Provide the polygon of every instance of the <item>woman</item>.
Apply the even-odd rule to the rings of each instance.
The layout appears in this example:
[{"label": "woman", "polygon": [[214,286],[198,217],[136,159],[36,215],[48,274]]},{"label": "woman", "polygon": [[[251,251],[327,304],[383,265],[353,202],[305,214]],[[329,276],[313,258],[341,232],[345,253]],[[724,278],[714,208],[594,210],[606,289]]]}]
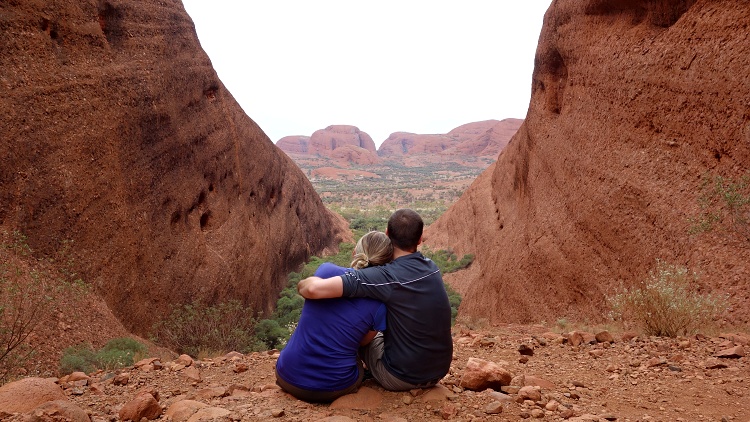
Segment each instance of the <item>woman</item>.
[{"label": "woman", "polygon": [[[297,398],[309,402],[330,402],[343,395],[356,392],[363,380],[364,372],[361,362],[357,356],[359,347],[368,344],[377,332],[385,329],[385,305],[376,300],[364,298],[337,298],[305,301],[297,328],[282,351],[276,364],[277,385]],[[351,267],[358,269],[374,265],[382,265],[392,260],[393,248],[385,233],[372,231],[366,234],[359,240],[355,248]],[[314,275],[326,278],[342,274],[348,269],[324,262]]]}]

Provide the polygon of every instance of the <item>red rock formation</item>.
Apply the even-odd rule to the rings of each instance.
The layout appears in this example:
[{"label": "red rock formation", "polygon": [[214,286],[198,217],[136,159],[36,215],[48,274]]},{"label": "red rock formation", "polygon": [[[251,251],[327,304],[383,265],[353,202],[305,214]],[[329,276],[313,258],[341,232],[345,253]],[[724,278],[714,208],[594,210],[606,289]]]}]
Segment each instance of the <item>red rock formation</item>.
[{"label": "red rock formation", "polygon": [[732,294],[732,321],[750,321],[750,289],[745,281],[750,275],[750,248],[745,243],[718,232],[689,236],[690,218],[697,215],[701,180],[707,172],[737,179],[750,168],[750,110],[745,99],[750,98],[750,42],[746,41],[750,11],[746,3],[727,1],[649,1],[555,0],[547,12],[536,55],[531,102],[526,120],[495,164],[482,174],[460,200],[426,232],[428,246],[452,246],[459,253],[476,253],[474,276],[468,283],[461,313],[497,321],[549,321],[563,316],[601,319],[606,308],[605,297],[617,284],[643,280],[658,258],[699,272],[703,290]]},{"label": "red rock formation", "polygon": [[309,145],[310,137],[306,136],[287,136],[282,138],[277,141],[276,146],[283,151],[288,154],[307,154],[309,149]]},{"label": "red rock formation", "polygon": [[[483,121],[467,123],[457,127],[448,132],[448,135],[458,137],[460,142],[472,139],[483,134],[500,122],[497,120],[486,120]],[[513,120],[519,120],[517,119],[505,119],[502,121]]]},{"label": "red rock formation", "polygon": [[347,232],[343,220],[327,211],[300,169],[268,139],[259,127],[245,114],[219,80],[206,54],[201,50],[193,24],[179,1],[149,2],[133,0],[90,2],[55,0],[44,2],[1,2],[3,35],[0,39],[0,109],[3,114],[0,135],[0,224],[25,232],[33,249],[50,254],[66,239],[74,240],[73,252],[85,279],[91,282],[126,326],[142,334],[173,305],[196,299],[218,302],[234,297],[261,310],[270,310],[288,273],[309,256],[337,246]]},{"label": "red rock formation", "polygon": [[310,138],[308,153],[329,156],[331,152],[340,147],[347,145],[363,148],[375,154],[376,150],[374,142],[370,136],[366,133],[361,131],[355,126],[343,125],[332,125],[324,129],[315,131]]},{"label": "red rock formation", "polygon": [[0,415],[10,415],[14,413],[26,413],[45,403],[58,400],[65,400],[66,398],[62,388],[51,379],[32,377],[18,380],[14,382],[8,383],[0,387]]},{"label": "red rock formation", "polygon": [[[470,133],[472,136],[468,139],[463,141],[456,146],[443,151],[443,154],[462,156],[474,156],[491,157],[496,158],[505,147],[524,121],[521,119],[505,119],[501,121],[488,121],[495,123],[486,129],[482,124],[482,130],[475,130],[464,132],[466,134]],[[449,135],[462,128],[463,126],[449,132]]]},{"label": "red rock formation", "polygon": [[384,158],[398,157],[408,155],[431,154],[438,154],[454,146],[458,143],[457,138],[452,136],[441,134],[416,134],[404,132],[394,132],[383,142],[378,150],[378,155]]},{"label": "red rock formation", "polygon": [[349,164],[353,164],[365,166],[370,165],[379,164],[383,161],[377,155],[366,149],[351,145],[344,145],[334,150],[330,153],[330,157],[344,166],[348,166]]},{"label": "red rock formation", "polygon": [[390,135],[381,145],[377,154],[385,158],[391,158],[418,155],[434,155],[439,154],[444,156],[487,157],[495,158],[511,138],[523,121],[519,119],[505,119],[501,121],[491,120],[468,123],[455,128],[446,134],[421,135],[404,132],[397,132]]}]

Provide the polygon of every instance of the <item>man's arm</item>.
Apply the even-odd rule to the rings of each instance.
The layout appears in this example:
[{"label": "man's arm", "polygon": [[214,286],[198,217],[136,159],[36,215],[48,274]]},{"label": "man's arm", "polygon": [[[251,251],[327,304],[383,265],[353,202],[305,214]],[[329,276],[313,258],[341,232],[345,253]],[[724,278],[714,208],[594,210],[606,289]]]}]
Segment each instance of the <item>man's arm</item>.
[{"label": "man's arm", "polygon": [[360,346],[365,346],[369,344],[377,334],[379,332],[371,330],[364,336],[360,343]]},{"label": "man's arm", "polygon": [[300,281],[297,286],[299,294],[308,299],[314,299],[337,298],[343,296],[343,282],[341,277],[337,276],[325,279],[313,276]]}]

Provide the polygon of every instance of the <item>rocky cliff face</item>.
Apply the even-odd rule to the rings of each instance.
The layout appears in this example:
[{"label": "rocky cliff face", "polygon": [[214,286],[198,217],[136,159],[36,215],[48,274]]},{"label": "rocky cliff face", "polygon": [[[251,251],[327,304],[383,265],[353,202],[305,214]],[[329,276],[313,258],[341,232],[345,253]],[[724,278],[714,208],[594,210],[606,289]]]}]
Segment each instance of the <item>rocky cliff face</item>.
[{"label": "rocky cliff face", "polygon": [[268,311],[289,272],[309,256],[336,247],[345,235],[345,222],[327,211],[299,168],[271,143],[259,127],[245,114],[219,80],[197,38],[190,19],[179,1],[53,1],[13,1],[0,3],[0,69],[0,109],[3,115],[0,133],[0,224],[25,232],[34,250],[51,253],[65,240],[74,240],[73,252],[85,279],[90,281],[128,328],[142,334],[173,305],[196,299],[216,302],[232,298]]},{"label": "rocky cliff face", "polygon": [[744,323],[750,319],[749,299],[750,249],[747,243],[718,232],[689,236],[690,218],[698,215],[701,180],[706,173],[737,179],[750,168],[750,76],[750,43],[747,38],[750,10],[745,3],[728,1],[648,1],[554,0],[546,15],[536,55],[530,108],[524,124],[497,160],[426,234],[428,245],[452,246],[461,253],[476,253],[472,279],[465,286],[462,313],[495,321],[549,321],[563,316],[601,318],[607,292],[616,286],[644,279],[657,258],[698,271],[701,289],[732,295],[731,319]]}]

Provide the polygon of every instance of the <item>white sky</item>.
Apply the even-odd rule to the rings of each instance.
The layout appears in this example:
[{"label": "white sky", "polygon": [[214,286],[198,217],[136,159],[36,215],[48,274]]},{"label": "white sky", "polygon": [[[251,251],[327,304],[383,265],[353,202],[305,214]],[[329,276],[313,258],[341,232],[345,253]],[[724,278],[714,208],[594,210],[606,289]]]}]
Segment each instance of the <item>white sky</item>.
[{"label": "white sky", "polygon": [[544,15],[552,0],[501,1],[497,0],[383,0],[377,1],[333,0],[182,0],[193,21],[201,43],[222,81],[245,111],[260,126],[273,142],[290,135],[311,135],[314,131],[333,124],[353,125],[368,133],[379,146],[392,132],[445,133],[462,124],[489,119],[524,118],[529,104],[534,56]]}]

